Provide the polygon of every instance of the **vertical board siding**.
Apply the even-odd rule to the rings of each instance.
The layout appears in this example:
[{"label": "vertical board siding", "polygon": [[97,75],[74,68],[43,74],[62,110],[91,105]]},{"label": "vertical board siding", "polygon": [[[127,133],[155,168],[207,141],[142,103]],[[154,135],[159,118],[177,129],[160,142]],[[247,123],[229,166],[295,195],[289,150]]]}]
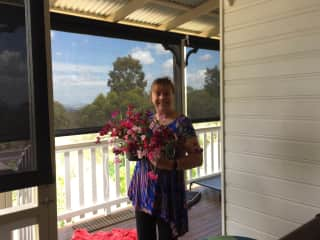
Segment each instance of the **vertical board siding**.
[{"label": "vertical board siding", "polygon": [[264,240],[277,239],[314,217],[320,210],[320,67],[320,2],[316,0],[301,1],[297,0],[237,0],[235,1],[223,1],[223,22],[224,56],[223,65],[224,75],[223,84],[224,90],[225,174],[226,228],[227,234],[242,235]]}]

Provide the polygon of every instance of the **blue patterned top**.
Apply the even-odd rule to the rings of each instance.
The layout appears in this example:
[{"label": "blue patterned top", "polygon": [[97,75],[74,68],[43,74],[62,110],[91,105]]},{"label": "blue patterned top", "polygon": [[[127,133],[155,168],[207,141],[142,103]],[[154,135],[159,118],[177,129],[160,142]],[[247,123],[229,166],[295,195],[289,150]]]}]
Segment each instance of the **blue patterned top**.
[{"label": "blue patterned top", "polygon": [[[167,170],[157,169],[158,178],[156,181],[148,178],[148,173],[152,168],[148,160],[140,160],[142,161],[137,161],[128,191],[128,196],[136,210],[142,211],[152,215],[160,217],[169,223],[174,237],[182,235],[188,231],[188,219],[185,189],[184,170]],[[182,137],[187,138],[197,136],[189,118],[183,115],[181,115],[168,125],[177,135],[179,139]]]}]

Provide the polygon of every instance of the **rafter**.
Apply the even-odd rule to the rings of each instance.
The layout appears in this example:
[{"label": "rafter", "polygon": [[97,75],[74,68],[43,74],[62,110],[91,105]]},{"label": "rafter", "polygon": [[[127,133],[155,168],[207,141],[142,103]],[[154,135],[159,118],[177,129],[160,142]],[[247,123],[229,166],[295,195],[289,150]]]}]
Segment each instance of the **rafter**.
[{"label": "rafter", "polygon": [[161,30],[170,30],[175,28],[189,21],[198,17],[206,14],[215,9],[219,8],[219,1],[217,0],[208,0],[208,1],[202,4],[197,7],[190,10],[180,16],[173,19],[157,27]]},{"label": "rafter", "polygon": [[107,20],[113,22],[117,22],[123,19],[131,13],[138,9],[143,7],[144,4],[151,0],[131,0],[130,2],[126,4],[116,12],[108,17]]}]

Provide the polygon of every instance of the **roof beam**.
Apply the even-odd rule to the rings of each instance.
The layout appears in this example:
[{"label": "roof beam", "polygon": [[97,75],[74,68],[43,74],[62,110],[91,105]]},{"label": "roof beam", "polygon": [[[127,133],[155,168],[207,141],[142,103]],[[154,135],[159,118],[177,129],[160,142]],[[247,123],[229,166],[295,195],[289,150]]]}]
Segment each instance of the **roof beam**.
[{"label": "roof beam", "polygon": [[107,20],[113,22],[117,22],[123,19],[131,13],[138,9],[143,7],[144,4],[151,0],[131,0],[130,2],[126,4],[121,8],[117,11],[108,17]]},{"label": "roof beam", "polygon": [[211,28],[200,33],[201,36],[206,37],[217,37],[217,36],[219,33],[219,25],[217,26],[215,26]]},{"label": "roof beam", "polygon": [[208,0],[208,1],[202,4],[197,7],[190,10],[180,16],[175,18],[168,22],[164,23],[158,27],[161,30],[167,30],[165,31],[171,30],[189,21],[198,17],[206,14],[215,9],[219,8],[219,1],[217,0]]}]

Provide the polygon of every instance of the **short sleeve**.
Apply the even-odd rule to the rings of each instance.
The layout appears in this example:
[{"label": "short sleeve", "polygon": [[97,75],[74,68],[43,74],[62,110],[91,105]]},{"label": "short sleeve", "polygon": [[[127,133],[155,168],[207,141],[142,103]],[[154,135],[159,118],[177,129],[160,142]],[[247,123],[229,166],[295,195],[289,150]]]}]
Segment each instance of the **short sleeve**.
[{"label": "short sleeve", "polygon": [[183,115],[184,116],[181,116],[177,122],[177,126],[178,132],[179,135],[185,138],[195,137],[196,135],[196,133],[191,121],[191,119]]}]

